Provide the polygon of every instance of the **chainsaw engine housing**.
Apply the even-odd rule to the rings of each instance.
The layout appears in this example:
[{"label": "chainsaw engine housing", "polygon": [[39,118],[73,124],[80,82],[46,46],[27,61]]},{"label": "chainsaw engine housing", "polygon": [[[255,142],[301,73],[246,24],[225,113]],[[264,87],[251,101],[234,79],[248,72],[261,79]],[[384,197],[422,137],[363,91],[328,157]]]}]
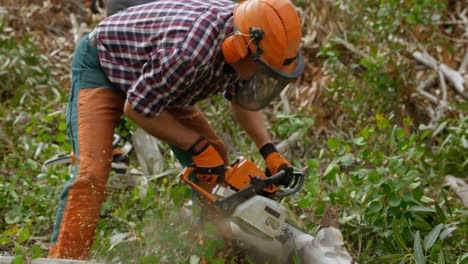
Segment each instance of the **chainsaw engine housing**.
[{"label": "chainsaw engine housing", "polygon": [[247,229],[252,233],[256,233],[260,236],[265,235],[271,238],[278,237],[283,229],[286,218],[286,209],[284,206],[277,202],[262,196],[257,195],[236,207],[231,216],[232,221],[239,225],[240,228]]}]

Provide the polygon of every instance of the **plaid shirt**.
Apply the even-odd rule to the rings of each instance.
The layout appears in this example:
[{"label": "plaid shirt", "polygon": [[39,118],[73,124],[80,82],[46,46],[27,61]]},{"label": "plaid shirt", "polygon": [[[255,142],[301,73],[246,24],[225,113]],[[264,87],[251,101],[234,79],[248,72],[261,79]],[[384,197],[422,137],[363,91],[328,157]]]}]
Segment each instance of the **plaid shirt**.
[{"label": "plaid shirt", "polygon": [[106,75],[115,86],[127,94],[127,99],[136,111],[146,116],[158,115],[168,106],[188,106],[207,98],[211,95],[223,92],[226,88],[240,82],[235,74],[228,74],[224,73],[225,65],[221,50],[222,41],[233,29],[233,19],[232,14],[236,4],[228,0],[160,0],[148,4],[132,7],[105,19],[94,30],[99,58]]}]

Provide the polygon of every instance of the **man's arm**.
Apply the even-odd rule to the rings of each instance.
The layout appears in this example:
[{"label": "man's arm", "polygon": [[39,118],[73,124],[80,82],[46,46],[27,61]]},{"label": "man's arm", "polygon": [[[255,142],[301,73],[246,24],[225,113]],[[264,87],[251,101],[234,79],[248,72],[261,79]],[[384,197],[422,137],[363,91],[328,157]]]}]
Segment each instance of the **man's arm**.
[{"label": "man's arm", "polygon": [[[274,175],[282,169],[291,167],[291,165],[282,155],[278,153],[274,145],[272,144],[270,135],[265,124],[265,118],[263,112],[259,111],[250,111],[243,109],[238,105],[232,102],[230,102],[231,110],[234,117],[241,127],[246,131],[250,138],[254,141],[266,163],[268,170],[267,175]],[[292,174],[288,173],[285,178],[278,184],[288,186],[292,178]]]},{"label": "man's arm", "polygon": [[125,101],[124,111],[125,115],[135,122],[150,134],[155,137],[168,143],[176,146],[184,150],[188,149],[201,135],[195,131],[184,126],[168,111],[164,111],[156,116],[146,117],[134,110],[129,102]]},{"label": "man's arm", "polygon": [[246,110],[242,108],[238,105],[232,102],[230,102],[231,111],[238,124],[243,128],[259,149],[266,144],[271,142],[271,138],[269,133],[265,124],[265,118],[263,112],[259,111],[252,111]]}]

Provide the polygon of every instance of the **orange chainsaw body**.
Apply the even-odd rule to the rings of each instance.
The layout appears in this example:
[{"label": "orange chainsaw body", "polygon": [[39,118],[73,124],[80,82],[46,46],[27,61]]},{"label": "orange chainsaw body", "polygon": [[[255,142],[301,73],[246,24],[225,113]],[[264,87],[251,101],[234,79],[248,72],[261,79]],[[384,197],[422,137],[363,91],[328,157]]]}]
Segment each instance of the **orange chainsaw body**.
[{"label": "orange chainsaw body", "polygon": [[[251,179],[254,177],[258,177],[263,179],[267,177],[253,162],[241,156],[236,159],[231,165],[228,169],[225,174],[224,181],[220,183],[228,186],[234,190],[234,191],[238,191],[250,185]],[[216,196],[203,188],[189,178],[190,174],[196,170],[195,167],[187,167],[183,172],[181,176],[183,180],[203,196],[214,202],[217,200]],[[264,188],[263,191],[270,194],[275,192],[279,189],[276,185],[271,185]]]},{"label": "orange chainsaw body", "polygon": [[[232,163],[230,168],[226,171],[224,182],[229,186],[237,191],[242,189],[250,184],[252,177],[266,178],[266,176],[253,162],[249,160],[244,157],[240,157]],[[268,193],[273,193],[278,190],[277,186],[271,185],[262,190]]]}]

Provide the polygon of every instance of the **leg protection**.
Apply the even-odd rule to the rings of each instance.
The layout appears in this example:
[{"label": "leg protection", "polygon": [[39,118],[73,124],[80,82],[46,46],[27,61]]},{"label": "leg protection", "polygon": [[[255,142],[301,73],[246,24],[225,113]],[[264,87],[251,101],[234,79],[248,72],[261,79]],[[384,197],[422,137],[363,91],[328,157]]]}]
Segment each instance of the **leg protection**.
[{"label": "leg protection", "polygon": [[76,138],[72,139],[74,146],[74,151],[77,155],[78,160],[76,174],[71,180],[63,193],[58,212],[63,214],[57,216],[58,221],[54,227],[58,233],[56,243],[49,252],[49,258],[87,259],[93,243],[101,206],[105,198],[105,189],[110,169],[112,156],[112,136],[122,114],[124,99],[118,94],[108,89],[95,88],[93,89],[80,89],[77,101],[77,121],[75,125],[72,119],[72,130],[77,131]]}]

